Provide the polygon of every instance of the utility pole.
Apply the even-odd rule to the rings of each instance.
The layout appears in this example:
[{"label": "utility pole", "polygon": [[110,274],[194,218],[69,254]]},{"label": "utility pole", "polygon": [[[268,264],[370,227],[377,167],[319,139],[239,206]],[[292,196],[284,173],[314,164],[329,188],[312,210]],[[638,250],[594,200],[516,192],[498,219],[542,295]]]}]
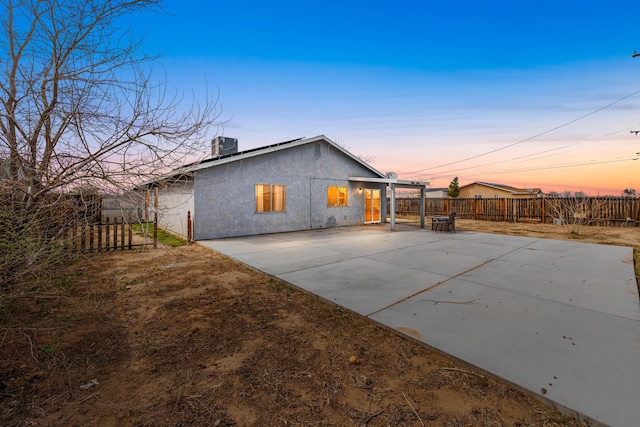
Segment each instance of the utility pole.
[{"label": "utility pole", "polygon": [[[632,58],[636,58],[636,57],[640,56],[640,53],[634,50],[634,53],[632,54]],[[637,136],[640,131],[640,130],[631,130],[630,133],[634,133]]]}]

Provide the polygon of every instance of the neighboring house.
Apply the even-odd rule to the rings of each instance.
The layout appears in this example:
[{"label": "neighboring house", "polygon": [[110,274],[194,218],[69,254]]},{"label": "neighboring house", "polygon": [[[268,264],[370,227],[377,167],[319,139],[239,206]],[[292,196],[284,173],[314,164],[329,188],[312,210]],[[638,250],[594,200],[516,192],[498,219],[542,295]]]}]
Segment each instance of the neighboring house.
[{"label": "neighboring house", "polygon": [[540,188],[521,189],[502,184],[482,182],[475,182],[459,187],[459,198],[522,198],[541,197],[543,194]]},{"label": "neighboring house", "polygon": [[[158,189],[159,226],[182,236],[187,236],[187,211],[190,211],[193,224],[193,239],[198,240],[344,226],[386,222],[386,189],[389,184],[393,196],[396,186],[424,189],[424,183],[400,181],[393,174],[388,177],[324,136],[293,140],[244,151],[237,151],[237,139],[230,150],[219,149],[231,138],[218,137],[212,148],[213,157],[197,164],[185,166],[162,179],[142,184],[138,189]],[[395,220],[392,215],[392,229]]]},{"label": "neighboring house", "polygon": [[448,198],[448,187],[444,187],[446,188],[427,188],[425,191],[425,197],[428,198]]}]

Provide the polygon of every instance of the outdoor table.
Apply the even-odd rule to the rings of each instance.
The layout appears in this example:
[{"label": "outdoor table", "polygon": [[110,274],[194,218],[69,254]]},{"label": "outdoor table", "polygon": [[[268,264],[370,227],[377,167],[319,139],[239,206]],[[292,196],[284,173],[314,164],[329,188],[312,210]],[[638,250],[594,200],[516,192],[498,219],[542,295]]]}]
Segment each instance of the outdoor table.
[{"label": "outdoor table", "polygon": [[432,222],[431,229],[434,230],[436,229],[436,226],[438,222],[439,221],[448,219],[448,216],[431,216]]}]

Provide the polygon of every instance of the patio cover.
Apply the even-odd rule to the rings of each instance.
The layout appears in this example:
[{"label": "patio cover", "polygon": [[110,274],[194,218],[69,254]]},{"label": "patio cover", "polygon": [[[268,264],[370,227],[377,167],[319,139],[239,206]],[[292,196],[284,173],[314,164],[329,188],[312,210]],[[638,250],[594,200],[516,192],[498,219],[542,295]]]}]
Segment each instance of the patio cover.
[{"label": "patio cover", "polygon": [[395,188],[411,188],[420,190],[420,227],[424,229],[425,219],[425,192],[426,186],[430,183],[426,182],[403,180],[397,178],[396,174],[389,173],[387,178],[354,177],[348,177],[349,181],[369,183],[384,183],[388,185],[390,189],[390,205],[394,208],[390,208],[390,217],[391,231],[395,231],[396,226],[395,205]]}]

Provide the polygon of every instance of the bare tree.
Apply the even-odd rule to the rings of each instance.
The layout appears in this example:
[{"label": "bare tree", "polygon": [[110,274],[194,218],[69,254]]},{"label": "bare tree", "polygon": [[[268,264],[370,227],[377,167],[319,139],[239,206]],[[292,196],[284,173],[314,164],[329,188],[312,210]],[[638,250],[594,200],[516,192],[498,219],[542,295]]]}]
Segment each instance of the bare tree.
[{"label": "bare tree", "polygon": [[577,192],[573,195],[550,196],[545,199],[546,208],[552,213],[556,221],[566,227],[568,233],[573,234],[579,234],[581,227],[586,225],[590,225],[604,218],[604,205],[601,199],[596,197],[590,197],[581,192]]},{"label": "bare tree", "polygon": [[[195,161],[198,155],[204,157],[212,128],[217,126],[219,112],[217,99],[206,93],[200,103],[169,93],[165,77],[155,78],[152,67],[155,57],[139,53],[142,40],[135,40],[129,28],[119,28],[129,14],[141,12],[163,12],[160,0],[0,0],[0,183],[1,197],[0,230],[10,234],[0,235],[0,242],[25,237],[25,230],[40,229],[38,249],[31,248],[12,261],[35,263],[37,257],[51,252],[55,238],[50,227],[42,230],[42,222],[53,217],[63,221],[66,208],[73,208],[61,195],[75,188],[90,186],[104,190],[117,191],[176,167],[186,160]],[[7,281],[7,274],[0,274],[0,285]],[[0,262],[0,268],[7,268],[8,262]]]}]

